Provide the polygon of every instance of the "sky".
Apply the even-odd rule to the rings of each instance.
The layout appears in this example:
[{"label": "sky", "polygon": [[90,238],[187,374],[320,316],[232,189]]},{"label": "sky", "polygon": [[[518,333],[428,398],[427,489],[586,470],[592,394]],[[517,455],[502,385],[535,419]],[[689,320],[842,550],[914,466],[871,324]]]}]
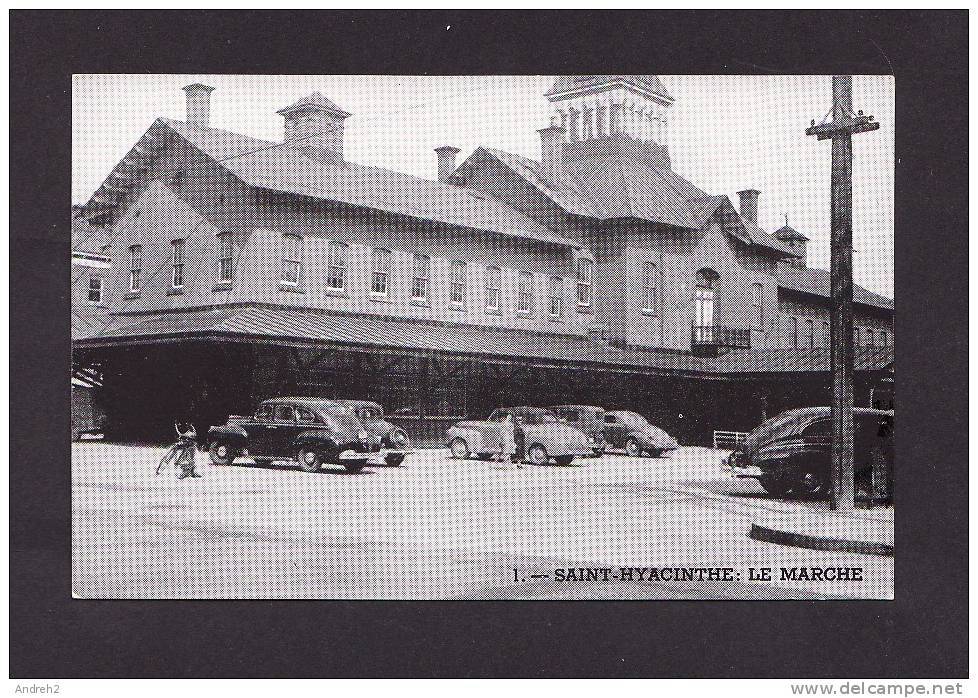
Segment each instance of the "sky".
[{"label": "sky", "polygon": [[[199,81],[217,88],[211,95],[211,126],[275,142],[283,139],[282,119],[276,111],[317,90],[353,116],[346,120],[345,151],[347,160],[404,172],[428,179],[436,179],[436,147],[449,144],[461,149],[458,163],[481,144],[539,160],[539,129],[549,125],[551,107],[543,95],[553,84],[556,76],[319,76],[169,75],[75,75],[73,82],[72,203],[84,203],[156,118],[185,119],[185,85]],[[813,118],[819,123],[831,108],[831,76],[662,76],[662,81],[676,100],[670,111],[670,151],[674,170],[711,195],[726,194],[737,206],[739,189],[760,189],[758,223],[771,233],[787,221],[810,238],[808,266],[829,268],[831,145],[803,134]],[[853,137],[854,282],[876,292],[893,298],[894,79],[888,76],[853,76],[853,108],[875,116],[881,129]]]}]

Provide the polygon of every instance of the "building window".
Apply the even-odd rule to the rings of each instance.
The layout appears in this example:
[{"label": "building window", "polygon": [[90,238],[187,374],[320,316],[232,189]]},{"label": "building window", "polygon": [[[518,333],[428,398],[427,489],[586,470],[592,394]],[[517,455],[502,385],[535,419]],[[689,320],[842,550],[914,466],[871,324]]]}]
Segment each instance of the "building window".
[{"label": "building window", "polygon": [[466,262],[457,261],[451,263],[450,288],[449,296],[450,304],[456,307],[460,307],[464,306],[465,292]]},{"label": "building window", "polygon": [[752,327],[759,330],[763,329],[764,325],[763,310],[763,285],[759,283],[752,285],[751,306],[751,317]]},{"label": "building window", "polygon": [[328,288],[335,290],[345,290],[345,276],[347,252],[347,245],[344,243],[331,241],[328,245],[328,256],[327,263],[328,265],[326,283]]},{"label": "building window", "polygon": [[577,304],[580,309],[586,309],[591,307],[592,303],[593,273],[593,263],[590,259],[580,258],[577,262],[576,277],[577,275]]},{"label": "building window", "polygon": [[185,241],[181,239],[171,241],[171,262],[172,266],[171,275],[171,282],[172,288],[176,289],[183,288],[184,284],[184,247]]},{"label": "building window", "polygon": [[821,345],[824,347],[830,347],[830,322],[822,322],[822,332]]},{"label": "building window", "polygon": [[413,257],[413,275],[411,296],[412,300],[425,303],[429,301],[430,258],[426,255],[416,253]]},{"label": "building window", "polygon": [[716,289],[718,278],[717,273],[709,269],[704,269],[697,272],[696,295],[696,326],[704,328],[715,326],[718,315],[718,302]]},{"label": "building window", "polygon": [[643,261],[643,283],[642,310],[647,313],[654,313],[656,308],[657,299],[656,282],[657,269],[654,263],[650,261]]},{"label": "building window", "polygon": [[524,271],[519,272],[518,305],[517,309],[519,314],[526,315],[533,315],[534,286],[534,278],[532,272]]},{"label": "building window", "polygon": [[799,348],[799,341],[798,320],[794,317],[789,317],[789,340],[793,348]]},{"label": "building window", "polygon": [[853,331],[853,345],[856,347],[861,346],[861,333],[860,328],[854,326]]},{"label": "building window", "polygon": [[88,301],[94,304],[98,304],[102,302],[102,279],[98,277],[90,277],[89,282]]},{"label": "building window", "polygon": [[807,346],[805,347],[810,349],[815,347],[815,337],[814,322],[811,318],[805,320],[806,338]]},{"label": "building window", "polygon": [[129,291],[134,293],[140,291],[142,260],[142,245],[134,245],[129,248]]},{"label": "building window", "polygon": [[228,232],[223,232],[218,234],[219,260],[218,279],[219,283],[231,283],[233,280],[233,260],[234,250],[232,233]]},{"label": "building window", "polygon": [[549,284],[549,314],[552,319],[561,319],[563,312],[563,280],[559,277],[551,277]]},{"label": "building window", "polygon": [[372,256],[371,293],[377,296],[387,296],[389,292],[390,271],[392,254],[390,250],[382,248],[374,248]]},{"label": "building window", "polygon": [[867,335],[866,346],[871,347],[875,347],[874,338],[874,331],[871,329],[867,329]]},{"label": "building window", "polygon": [[301,266],[303,240],[301,236],[290,234],[282,234],[282,252],[281,283],[289,285],[297,285],[299,281]]},{"label": "building window", "polygon": [[499,312],[501,307],[501,269],[497,267],[487,267],[486,272],[486,310],[490,312]]}]

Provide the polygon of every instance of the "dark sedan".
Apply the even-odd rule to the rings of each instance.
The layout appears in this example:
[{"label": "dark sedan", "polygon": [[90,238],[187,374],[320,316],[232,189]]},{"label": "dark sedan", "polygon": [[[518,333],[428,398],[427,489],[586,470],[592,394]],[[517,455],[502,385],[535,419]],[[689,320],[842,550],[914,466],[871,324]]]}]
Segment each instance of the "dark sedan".
[{"label": "dark sedan", "polygon": [[302,469],[311,472],[318,471],[323,464],[337,464],[352,472],[359,472],[371,457],[381,450],[380,438],[370,435],[352,410],[336,401],[317,398],[274,398],[261,403],[253,417],[231,416],[225,425],[211,427],[208,433],[210,460],[217,465],[229,465],[239,455],[247,455],[256,460],[295,460]]},{"label": "dark sedan", "polygon": [[[780,497],[792,495],[809,498],[820,498],[828,495],[830,486],[831,440],[831,408],[819,406],[790,410],[764,422],[752,432],[730,456],[727,462],[736,477],[757,479],[768,493]],[[892,473],[894,412],[858,407],[854,411],[854,461],[857,486],[868,487],[874,461],[884,464],[888,473]]]}]

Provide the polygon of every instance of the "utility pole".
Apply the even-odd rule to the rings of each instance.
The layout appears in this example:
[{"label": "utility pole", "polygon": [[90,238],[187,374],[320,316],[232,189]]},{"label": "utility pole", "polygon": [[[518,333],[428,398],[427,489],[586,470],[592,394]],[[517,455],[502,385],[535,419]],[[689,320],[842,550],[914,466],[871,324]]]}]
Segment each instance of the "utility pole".
[{"label": "utility pole", "polygon": [[815,135],[819,140],[832,139],[831,200],[831,369],[833,381],[832,422],[832,460],[831,465],[832,509],[851,510],[855,504],[854,463],[853,384],[854,360],[852,298],[853,292],[852,269],[852,134],[879,129],[874,117],[852,112],[852,75],[833,76],[833,95],[832,120],[806,129],[806,135]]}]

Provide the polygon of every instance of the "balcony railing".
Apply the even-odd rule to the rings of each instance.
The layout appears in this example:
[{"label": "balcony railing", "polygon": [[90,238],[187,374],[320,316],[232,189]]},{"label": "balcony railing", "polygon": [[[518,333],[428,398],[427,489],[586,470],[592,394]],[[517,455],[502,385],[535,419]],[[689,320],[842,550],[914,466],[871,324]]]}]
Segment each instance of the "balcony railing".
[{"label": "balcony railing", "polygon": [[709,326],[693,326],[692,345],[696,347],[723,347],[750,348],[750,329],[727,327],[716,325]]}]

